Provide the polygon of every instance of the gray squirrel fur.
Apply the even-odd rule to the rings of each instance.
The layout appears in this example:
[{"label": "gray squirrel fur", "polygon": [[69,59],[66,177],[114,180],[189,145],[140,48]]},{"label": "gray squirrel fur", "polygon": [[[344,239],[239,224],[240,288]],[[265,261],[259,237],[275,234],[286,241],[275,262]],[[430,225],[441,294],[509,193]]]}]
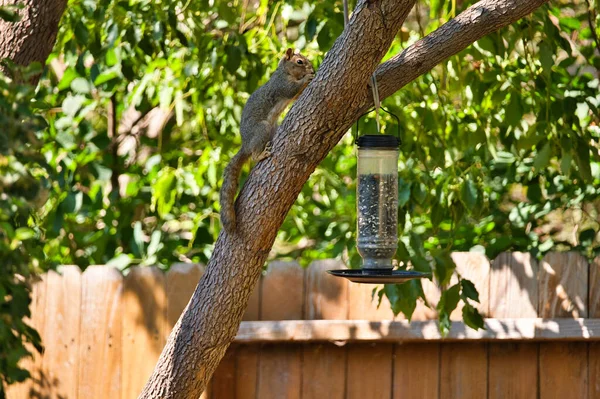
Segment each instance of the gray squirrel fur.
[{"label": "gray squirrel fur", "polygon": [[294,54],[293,50],[289,47],[267,83],[257,89],[249,98],[242,112],[240,127],[242,142],[241,148],[230,161],[224,171],[223,180],[220,194],[221,214],[221,222],[227,232],[232,234],[236,229],[235,197],[238,189],[241,170],[245,162],[250,158],[257,163],[271,155],[271,141],[277,129],[277,121],[279,116],[290,103],[298,97],[315,75],[314,68],[308,59],[300,54]]}]

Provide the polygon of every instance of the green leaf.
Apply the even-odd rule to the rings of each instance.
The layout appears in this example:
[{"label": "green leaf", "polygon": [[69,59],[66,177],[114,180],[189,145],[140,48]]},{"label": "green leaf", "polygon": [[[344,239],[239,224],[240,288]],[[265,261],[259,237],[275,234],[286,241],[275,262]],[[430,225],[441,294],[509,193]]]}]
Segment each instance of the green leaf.
[{"label": "green leaf", "polygon": [[540,62],[545,73],[549,74],[554,63],[553,57],[553,53],[552,49],[548,43],[544,41],[540,44],[539,51],[539,56]]},{"label": "green leaf", "polygon": [[110,260],[106,263],[106,266],[119,268],[119,270],[123,270],[124,269],[131,264],[132,260],[127,254],[121,254],[116,257]]},{"label": "green leaf", "polygon": [[310,41],[314,38],[318,24],[317,20],[311,15],[308,19],[306,23],[305,31],[307,38],[308,41]]},{"label": "green leaf", "polygon": [[384,287],[384,292],[390,302],[392,310],[396,317],[401,312],[410,320],[416,307],[416,301],[421,295],[422,290],[420,286],[420,282],[416,280],[413,280],[406,283],[400,284],[386,284]]},{"label": "green leaf", "polygon": [[73,91],[77,93],[84,94],[90,93],[91,87],[87,79],[81,77],[77,77],[71,82],[70,86]]},{"label": "green leaf", "polygon": [[477,202],[478,195],[477,188],[475,184],[471,179],[467,177],[461,186],[461,190],[460,194],[461,196],[461,200],[465,206],[467,210],[471,211],[475,206]]},{"label": "green leaf", "polygon": [[99,74],[94,80],[94,85],[97,86],[102,85],[102,84],[117,78],[121,77],[121,75],[119,71],[118,70],[108,69]]},{"label": "green leaf", "polygon": [[591,170],[589,149],[588,145],[582,142],[583,141],[578,141],[576,148],[575,156],[575,160],[578,167],[579,172],[584,181],[589,184],[593,181]]},{"label": "green leaf", "polygon": [[463,319],[466,325],[476,330],[480,329],[484,329],[484,321],[478,310],[471,305],[466,302],[463,308],[462,313]]},{"label": "green leaf", "polygon": [[542,172],[548,165],[550,161],[551,155],[551,149],[550,144],[548,141],[537,154],[534,160],[533,166],[538,173]]},{"label": "green leaf", "polygon": [[444,310],[449,316],[457,306],[460,299],[460,284],[455,284],[446,290],[442,292],[441,296],[440,301],[437,306],[438,310]]},{"label": "green leaf", "polygon": [[523,111],[520,96],[515,92],[511,93],[510,101],[505,110],[506,114],[506,122],[511,126],[515,126],[519,125],[521,121],[523,116]]},{"label": "green leaf", "polygon": [[225,67],[227,71],[233,74],[237,71],[241,64],[242,52],[238,47],[234,46],[228,46],[225,50],[227,57]]},{"label": "green leaf", "polygon": [[479,296],[477,290],[474,285],[471,281],[466,279],[462,279],[461,282],[462,293],[465,297],[473,300],[477,302],[479,302]]},{"label": "green leaf", "polygon": [[24,227],[20,227],[15,230],[15,239],[21,241],[29,240],[35,236],[35,234],[33,230],[29,228]]},{"label": "green leaf", "polygon": [[81,95],[77,95],[75,96],[69,96],[63,101],[62,106],[63,112],[67,115],[72,117],[76,115],[85,101],[85,97]]},{"label": "green leaf", "polygon": [[422,204],[427,196],[427,188],[424,183],[419,183],[413,186],[412,194],[414,198],[417,203]]},{"label": "green leaf", "polygon": [[411,190],[411,184],[407,182],[402,179],[399,180],[398,191],[398,207],[402,208],[403,206],[407,204],[410,198]]},{"label": "green leaf", "polygon": [[16,11],[17,10],[13,7],[2,6],[1,8],[0,6],[0,20],[3,20],[9,22],[15,22],[20,20],[20,17]]},{"label": "green leaf", "polygon": [[448,284],[456,267],[456,265],[450,255],[446,252],[441,254],[434,257],[435,262],[436,266],[434,271],[437,278],[441,285],[445,285]]}]

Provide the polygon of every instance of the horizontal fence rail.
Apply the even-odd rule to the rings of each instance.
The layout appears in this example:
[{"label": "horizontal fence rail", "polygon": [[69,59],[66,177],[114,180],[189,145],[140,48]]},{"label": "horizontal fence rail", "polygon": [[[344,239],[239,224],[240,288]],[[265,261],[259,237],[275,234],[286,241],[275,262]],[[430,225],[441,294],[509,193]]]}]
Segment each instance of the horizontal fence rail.
[{"label": "horizontal fence rail", "polygon": [[[591,262],[574,253],[549,253],[539,263],[526,253],[503,253],[491,262],[479,253],[453,253],[459,275],[474,282],[481,297],[476,307],[485,316],[486,330],[473,331],[462,324],[460,307],[452,313],[453,327],[448,337],[441,338],[437,329],[435,307],[441,295],[437,286],[426,279],[422,284],[430,307],[418,303],[411,323],[393,315],[385,298],[379,308],[372,296],[373,286],[354,284],[327,274],[326,270],[344,267],[334,260],[315,261],[307,270],[292,262],[272,262],[256,287],[233,345],[229,349],[202,398],[523,398],[600,398],[600,257]],[[175,264],[166,274],[154,267],[134,268],[125,276],[106,266],[89,266],[82,274],[77,267],[67,266],[44,275],[34,286],[31,321],[41,335],[46,351],[22,362],[35,378],[8,388],[8,398],[136,398],[152,371],[169,334],[188,301],[204,270],[201,265]]]}]

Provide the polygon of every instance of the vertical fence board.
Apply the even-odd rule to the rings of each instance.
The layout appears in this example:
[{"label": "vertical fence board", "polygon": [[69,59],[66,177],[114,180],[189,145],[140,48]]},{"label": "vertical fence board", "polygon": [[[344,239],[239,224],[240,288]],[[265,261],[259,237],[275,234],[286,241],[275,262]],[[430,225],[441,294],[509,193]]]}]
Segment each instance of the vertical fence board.
[{"label": "vertical fence board", "polygon": [[121,333],[121,304],[123,292],[123,277],[119,271],[111,267],[101,266],[89,266],[81,276],[81,329],[79,345],[79,358],[86,361],[79,361],[79,398],[94,399],[113,398],[117,399],[121,397],[121,342],[122,338]]},{"label": "vertical fence board", "polygon": [[389,398],[392,390],[392,364],[393,344],[352,344],[348,349],[348,374],[346,384],[346,397],[349,399],[378,399]]},{"label": "vertical fence board", "polygon": [[439,372],[440,366],[439,361],[440,345],[436,343],[420,343],[416,344],[400,344],[396,345],[394,364],[393,399],[409,399],[413,398],[426,399],[439,399]]},{"label": "vertical fence board", "polygon": [[210,392],[210,397],[213,399],[230,398],[235,398],[236,394],[236,348],[235,344],[229,347],[214,373],[210,383],[211,387]]},{"label": "vertical fence board", "polygon": [[259,372],[259,357],[260,349],[255,345],[241,345],[237,348],[236,359],[236,394],[235,399],[256,399],[257,387],[257,376]]},{"label": "vertical fence board", "polygon": [[113,268],[104,266],[89,266],[82,275],[82,291],[81,324],[79,358],[86,359],[79,362],[79,380],[78,397],[88,399],[121,398],[121,378],[122,374],[121,365],[122,337],[121,333],[122,321],[122,309],[121,305],[123,288],[123,278],[119,271]]},{"label": "vertical fence board", "polygon": [[[537,279],[538,271],[537,262],[527,253],[501,253],[492,263],[489,298],[490,308],[490,317],[497,318],[537,318],[538,294],[538,283]],[[518,398],[536,398],[538,394],[538,344],[530,343],[489,343],[489,399]]]},{"label": "vertical fence board", "polygon": [[[40,388],[43,380],[41,372],[42,367],[43,355],[36,350],[32,345],[27,344],[26,348],[33,356],[22,359],[18,365],[30,372],[31,378],[21,383],[8,386],[6,393],[8,399],[18,399],[42,396]],[[36,281],[32,283],[32,301],[30,307],[31,317],[25,321],[37,330],[43,339],[46,315],[46,298],[47,274],[44,274]]]},{"label": "vertical fence board", "polygon": [[440,387],[440,399],[453,399],[457,398],[466,399],[480,399],[487,397],[487,386],[488,382],[487,375],[487,352],[486,345],[482,343],[473,343],[467,344],[461,343],[441,344]]},{"label": "vertical fence board", "polygon": [[492,268],[490,276],[489,300],[490,306],[490,317],[497,318],[537,318],[538,298],[538,264],[529,253],[514,252],[516,253],[501,253],[492,263]]},{"label": "vertical fence board", "polygon": [[122,399],[137,398],[152,372],[165,343],[167,326],[166,317],[167,306],[165,288],[165,275],[155,267],[137,267],[131,269],[124,281],[122,334],[123,338],[122,367],[123,371],[122,386]]},{"label": "vertical fence board", "polygon": [[571,252],[567,253],[550,253],[545,256],[540,264],[539,277],[539,317],[587,317],[588,285],[588,264],[584,257],[576,253]]},{"label": "vertical fence board", "polygon": [[179,263],[171,266],[166,275],[167,305],[167,337],[190,300],[190,299],[203,273],[204,269],[200,264],[183,263]]},{"label": "vertical fence board", "polygon": [[[355,320],[369,320],[374,321],[391,320],[395,319],[390,303],[387,297],[383,296],[380,306],[378,307],[379,297],[378,299],[377,291],[384,288],[382,286],[367,284],[362,284],[350,283],[348,301],[349,305],[348,314],[348,319]],[[397,319],[404,319],[403,315],[399,315]],[[374,289],[376,290],[374,296]]]},{"label": "vertical fence board", "polygon": [[[542,260],[539,272],[539,316],[547,318],[558,317],[587,317],[588,285],[588,265],[586,261],[581,255],[574,253],[549,253]],[[587,343],[541,343],[539,359],[540,369],[540,399],[572,397],[584,399],[588,397],[588,378]]]},{"label": "vertical fence board", "polygon": [[77,396],[79,336],[81,309],[81,274],[79,268],[75,266],[63,266],[60,271],[62,275],[52,271],[48,273],[47,290],[48,294],[46,300],[46,325],[43,338],[45,349],[42,368],[46,381],[43,391],[48,398],[68,398]]},{"label": "vertical fence board", "polygon": [[[297,263],[285,262],[272,262],[269,266],[267,273],[263,278],[262,284],[260,313],[262,320],[287,320],[302,319],[304,312],[304,271]],[[292,399],[300,397],[302,348],[297,345],[288,345],[266,344],[261,349],[259,360],[259,372],[257,388],[257,398],[288,398]]]},{"label": "vertical fence board", "polygon": [[539,348],[538,344],[530,343],[494,343],[489,345],[489,399],[503,399],[538,398],[538,362]]},{"label": "vertical fence board", "polygon": [[[440,398],[484,398],[487,394],[488,377],[487,373],[488,359],[488,350],[487,345],[482,343],[464,344],[457,343],[455,344],[442,344],[440,358]],[[489,313],[489,287],[490,265],[488,260],[483,254],[463,252],[452,253],[452,258],[456,264],[456,270],[462,277],[472,281],[479,293],[480,303],[474,305],[484,317]],[[462,303],[457,308],[451,315],[451,320],[462,320]]]},{"label": "vertical fence board", "polygon": [[302,399],[309,399],[325,398],[329,399],[343,399],[345,395],[346,367],[347,351],[345,346],[340,347],[332,343],[314,343],[305,345],[303,354],[302,391]]},{"label": "vertical fence board", "polygon": [[[321,398],[325,397],[329,399],[344,398],[346,370],[346,347],[340,347],[330,343],[312,343],[303,346],[302,393],[302,399]],[[342,263],[334,260],[314,261],[307,270],[306,305],[306,320],[325,319],[346,319],[348,315],[348,294],[349,286],[347,280],[329,275],[326,270],[345,268]]]},{"label": "vertical fence board", "polygon": [[306,282],[306,320],[330,319],[343,320],[348,318],[348,280],[333,276],[325,272],[328,270],[345,268],[342,262],[331,260],[322,260],[313,262],[306,271],[307,275]]},{"label": "vertical fence board", "polygon": [[260,320],[260,301],[262,278],[260,278],[257,282],[257,283],[249,299],[247,308],[243,316],[242,321],[255,321]]},{"label": "vertical fence board", "polygon": [[555,399],[571,398],[584,399],[588,398],[588,375],[587,352],[587,343],[560,342],[562,343],[540,343],[540,399]]}]

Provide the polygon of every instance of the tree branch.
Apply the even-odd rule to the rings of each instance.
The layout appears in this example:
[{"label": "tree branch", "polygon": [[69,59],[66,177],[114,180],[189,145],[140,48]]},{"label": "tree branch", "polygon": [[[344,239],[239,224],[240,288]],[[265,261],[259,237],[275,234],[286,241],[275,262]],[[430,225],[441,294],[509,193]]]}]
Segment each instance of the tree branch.
[{"label": "tree branch", "polygon": [[[513,23],[532,12],[549,0],[481,0],[424,38],[415,43],[377,68],[376,73],[381,98],[388,97],[418,77],[429,71],[441,62],[463,50],[476,41],[487,35]],[[372,101],[361,110],[362,112],[372,106]]]},{"label": "tree branch", "polygon": [[[237,331],[243,314],[279,228],[309,176],[370,102],[367,83],[416,0],[361,0],[354,11],[351,21],[325,58],[315,78],[292,107],[274,139],[272,156],[254,167],[237,200],[238,230],[232,235],[221,232],[206,270],[189,303],[173,330],[155,369],[140,398],[189,398],[199,397]],[[381,98],[388,96],[444,59],[458,52],[477,39],[518,19],[540,6],[546,0],[485,0],[472,7],[433,33],[377,69]]]},{"label": "tree branch", "polygon": [[[25,0],[21,1],[11,0],[4,0],[2,5],[20,4],[24,7],[18,12],[20,20],[13,23],[0,19],[0,60],[7,58],[16,64],[25,66],[33,62],[40,62],[43,66],[53,47],[58,31],[58,24],[67,4],[67,0],[50,0],[46,1],[34,0]],[[36,85],[39,77],[36,77],[32,83]]]}]

